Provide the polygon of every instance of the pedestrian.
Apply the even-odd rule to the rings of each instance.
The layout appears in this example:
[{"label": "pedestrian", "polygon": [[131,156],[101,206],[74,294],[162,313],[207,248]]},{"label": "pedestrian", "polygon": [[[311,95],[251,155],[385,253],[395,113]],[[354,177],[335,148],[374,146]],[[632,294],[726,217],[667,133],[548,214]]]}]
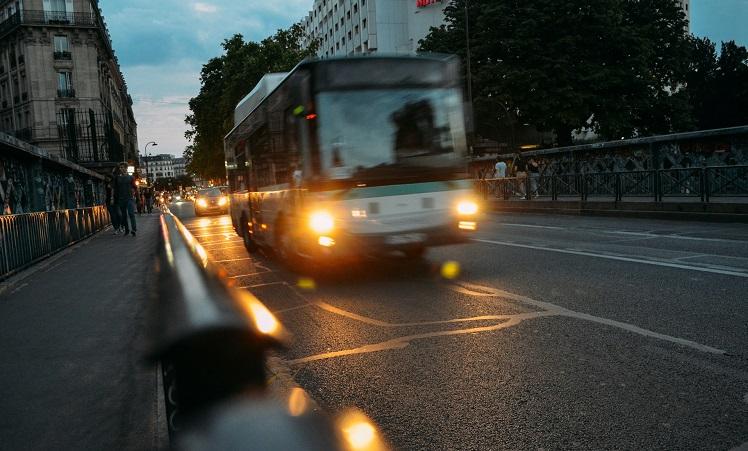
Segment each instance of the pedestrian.
[{"label": "pedestrian", "polygon": [[528,166],[529,174],[530,190],[529,197],[533,196],[537,197],[538,193],[539,171],[539,163],[533,158],[531,158]]},{"label": "pedestrian", "polygon": [[114,192],[114,181],[119,173],[118,168],[114,168],[110,177],[107,179],[105,195],[106,206],[109,213],[114,235],[118,235],[120,231],[119,211],[115,203]]},{"label": "pedestrian", "polygon": [[502,178],[506,177],[507,166],[506,162],[499,160],[498,159],[494,167],[494,178]]},{"label": "pedestrian", "polygon": [[526,189],[527,173],[527,165],[524,159],[521,155],[517,154],[516,153],[513,165],[516,171],[516,193],[519,194],[522,199],[526,199],[527,197]]},{"label": "pedestrian", "polygon": [[153,189],[151,188],[146,188],[144,194],[145,198],[146,208],[148,214],[151,214],[153,210]]},{"label": "pedestrian", "polygon": [[115,202],[117,206],[121,223],[124,230],[124,236],[130,234],[135,237],[137,230],[135,212],[135,201],[137,194],[137,186],[134,178],[126,173],[127,163],[119,163],[119,174],[116,178],[114,184],[114,190]]}]

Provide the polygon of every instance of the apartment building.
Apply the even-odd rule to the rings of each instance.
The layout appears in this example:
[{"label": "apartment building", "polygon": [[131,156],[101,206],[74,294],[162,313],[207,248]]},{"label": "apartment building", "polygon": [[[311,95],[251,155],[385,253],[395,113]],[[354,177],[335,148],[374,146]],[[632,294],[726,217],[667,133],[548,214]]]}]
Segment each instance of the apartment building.
[{"label": "apartment building", "polygon": [[317,56],[321,57],[340,56],[376,52],[386,54],[414,53],[418,47],[418,41],[426,36],[431,26],[440,26],[444,19],[444,8],[448,3],[437,0],[315,0],[312,11],[301,21],[306,36],[303,44],[308,47],[315,39],[321,43]]},{"label": "apartment building", "polygon": [[15,136],[60,156],[88,167],[99,167],[104,171],[118,161],[137,160],[137,131],[130,98],[97,0],[0,0],[0,130]]},{"label": "apartment building", "polygon": [[[387,54],[414,53],[418,47],[418,41],[426,37],[431,27],[438,27],[444,23],[444,8],[449,4],[449,0],[315,0],[311,12],[300,22],[306,34],[303,43],[306,48],[317,39],[320,43],[317,57],[342,56],[375,52]],[[681,4],[690,24],[690,0],[678,0]]]}]

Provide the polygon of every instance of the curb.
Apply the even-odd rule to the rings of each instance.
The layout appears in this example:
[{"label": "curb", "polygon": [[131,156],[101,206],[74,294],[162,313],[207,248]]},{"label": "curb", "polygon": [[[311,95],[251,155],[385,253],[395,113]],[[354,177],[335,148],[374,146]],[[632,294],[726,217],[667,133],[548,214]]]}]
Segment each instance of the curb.
[{"label": "curb", "polygon": [[514,207],[510,207],[499,205],[493,205],[491,211],[497,212],[516,213],[547,214],[555,214],[585,216],[617,217],[647,219],[657,219],[687,221],[714,222],[725,223],[748,223],[748,214],[720,213],[688,212],[648,210],[624,210],[612,208],[608,209],[593,209],[581,207],[569,208],[543,207],[526,207],[522,206]]}]

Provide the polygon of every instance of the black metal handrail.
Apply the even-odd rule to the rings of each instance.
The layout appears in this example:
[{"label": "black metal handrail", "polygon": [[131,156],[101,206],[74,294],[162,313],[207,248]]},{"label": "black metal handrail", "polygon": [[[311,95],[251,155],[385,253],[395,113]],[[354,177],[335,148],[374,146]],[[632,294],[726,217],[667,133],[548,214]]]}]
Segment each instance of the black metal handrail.
[{"label": "black metal handrail", "polygon": [[591,197],[621,201],[625,198],[634,197],[650,197],[656,202],[662,202],[666,198],[698,198],[704,203],[715,197],[748,197],[748,165],[733,165],[636,171],[602,172],[574,174],[532,175],[526,176],[476,180],[477,188],[486,198],[493,196],[505,199],[516,197],[527,199],[546,199],[557,200],[562,197],[576,197],[585,202]]},{"label": "black metal handrail", "polygon": [[45,10],[20,10],[10,16],[0,24],[0,34],[7,32],[19,25],[64,25],[87,26],[98,26],[98,21],[95,14],[87,12],[43,11]]},{"label": "black metal handrail", "polygon": [[0,216],[0,279],[4,279],[38,261],[61,250],[66,247],[99,231],[106,227],[110,222],[107,210],[103,205],[85,208]]},{"label": "black metal handrail", "polygon": [[284,341],[285,333],[280,323],[261,302],[247,291],[230,288],[225,273],[209,262],[206,251],[174,214],[167,212],[161,216],[161,235],[158,264],[158,303],[154,304],[150,352],[151,359],[161,361],[162,365],[170,432],[175,433],[181,421],[250,389],[262,389],[265,384],[265,354],[268,348],[276,346]]},{"label": "black metal handrail", "polygon": [[[265,358],[267,350],[286,341],[286,333],[278,321],[263,304],[246,290],[231,288],[225,271],[211,263],[205,250],[178,218],[166,210],[161,217],[161,238],[159,243],[157,296],[151,304],[155,309],[152,322],[150,358],[161,362],[166,409],[170,438],[175,449],[243,449],[249,445],[265,449],[295,449],[308,451],[364,449],[388,451],[389,447],[371,420],[358,410],[343,411],[334,421],[312,410],[308,396],[298,387],[290,391],[287,402],[280,403],[266,392]],[[360,448],[360,440],[345,431],[355,425],[366,426],[368,433],[366,448]]]}]

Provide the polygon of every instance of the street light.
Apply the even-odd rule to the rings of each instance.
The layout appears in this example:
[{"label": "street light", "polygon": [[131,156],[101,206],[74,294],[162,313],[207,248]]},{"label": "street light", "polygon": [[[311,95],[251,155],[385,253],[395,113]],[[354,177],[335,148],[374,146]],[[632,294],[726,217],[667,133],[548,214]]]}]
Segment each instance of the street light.
[{"label": "street light", "polygon": [[158,146],[157,142],[152,141],[148,142],[145,146],[144,152],[145,158],[146,179],[147,182],[151,181],[150,180],[148,164],[148,155],[147,150],[149,145]]}]

